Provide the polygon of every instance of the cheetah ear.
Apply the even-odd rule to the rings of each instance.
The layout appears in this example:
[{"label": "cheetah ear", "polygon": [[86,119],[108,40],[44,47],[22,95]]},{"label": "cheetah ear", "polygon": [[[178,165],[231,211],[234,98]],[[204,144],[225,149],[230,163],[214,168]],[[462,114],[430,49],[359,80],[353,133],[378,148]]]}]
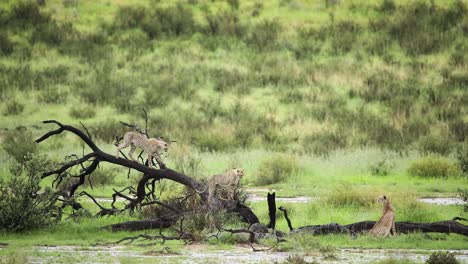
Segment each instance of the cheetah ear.
[{"label": "cheetah ear", "polygon": [[387,198],[384,194],[383,198],[386,200]]}]

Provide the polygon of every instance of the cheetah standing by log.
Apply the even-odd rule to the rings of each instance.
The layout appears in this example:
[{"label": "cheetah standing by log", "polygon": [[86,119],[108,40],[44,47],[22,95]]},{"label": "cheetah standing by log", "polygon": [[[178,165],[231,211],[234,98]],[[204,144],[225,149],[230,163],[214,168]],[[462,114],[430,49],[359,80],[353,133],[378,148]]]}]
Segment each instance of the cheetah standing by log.
[{"label": "cheetah standing by log", "polygon": [[393,207],[391,204],[389,199],[384,195],[379,197],[377,201],[380,203],[383,203],[383,213],[381,217],[375,224],[370,231],[370,233],[377,236],[381,236],[386,237],[392,233],[392,235],[396,235],[395,222],[395,212]]},{"label": "cheetah standing by log", "polygon": [[241,179],[244,175],[244,170],[239,168],[235,168],[222,174],[216,175],[211,178],[208,182],[208,186],[207,186],[210,198],[214,196],[224,200],[234,200],[236,195],[236,191],[238,191],[239,185]]}]

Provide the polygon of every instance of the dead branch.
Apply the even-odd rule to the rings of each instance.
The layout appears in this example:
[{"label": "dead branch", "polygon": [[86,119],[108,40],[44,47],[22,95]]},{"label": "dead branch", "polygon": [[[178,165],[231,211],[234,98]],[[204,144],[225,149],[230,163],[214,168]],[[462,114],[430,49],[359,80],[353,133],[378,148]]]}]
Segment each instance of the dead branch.
[{"label": "dead branch", "polygon": [[[430,233],[454,233],[466,236],[468,236],[468,227],[455,221],[447,220],[448,221],[443,221],[428,223],[402,222],[395,222],[397,233],[411,233],[415,232]],[[346,225],[341,225],[334,223],[323,225],[313,225],[301,227],[293,231],[293,233],[308,233],[316,235],[319,235],[335,233],[367,233],[374,225],[376,221],[363,221]]]},{"label": "dead branch", "polygon": [[159,235],[153,235],[155,236],[145,234],[141,234],[136,236],[128,237],[123,238],[116,242],[114,242],[118,244],[125,241],[129,241],[126,243],[129,244],[138,239],[151,240],[161,240],[161,244],[164,244],[166,241],[171,240],[190,240],[191,238],[192,237],[182,234],[178,236],[166,236],[162,234],[161,229]]},{"label": "dead branch", "polygon": [[97,216],[114,215],[122,211],[115,208],[106,208],[99,204],[94,197],[85,191],[80,192],[80,196],[82,196],[84,195],[90,198],[101,210],[96,214]]},{"label": "dead branch", "polygon": [[248,233],[249,235],[249,241],[250,243],[254,243],[255,239],[255,234],[254,232],[247,229],[231,229],[219,228],[221,231],[226,232],[233,234],[240,233]]},{"label": "dead branch", "polygon": [[[75,134],[89,146],[93,152],[86,155],[82,158],[68,163],[57,170],[47,172],[42,175],[43,178],[55,174],[59,174],[70,168],[88,160],[94,158],[93,164],[86,169],[83,173],[77,176],[87,175],[96,169],[98,164],[101,162],[106,162],[118,165],[138,171],[144,174],[144,176],[140,181],[138,192],[138,200],[142,200],[146,193],[142,186],[150,180],[168,179],[184,185],[192,189],[201,190],[205,190],[207,186],[185,175],[172,170],[168,168],[159,168],[161,169],[150,168],[136,162],[129,160],[115,157],[115,156],[104,152],[85,134],[80,130],[72,126],[64,125],[57,121],[53,120],[49,120],[42,122],[46,124],[56,124],[60,128],[48,132],[35,141],[39,143],[54,135],[58,135],[65,131]],[[207,193],[205,192],[199,194],[203,200],[207,201]],[[80,185],[76,185],[76,188]]]},{"label": "dead branch", "polygon": [[288,216],[287,213],[286,207],[285,209],[283,206],[280,206],[278,209],[284,213],[284,216],[287,222],[288,226],[291,232],[292,231],[294,230],[292,226],[291,221]]}]

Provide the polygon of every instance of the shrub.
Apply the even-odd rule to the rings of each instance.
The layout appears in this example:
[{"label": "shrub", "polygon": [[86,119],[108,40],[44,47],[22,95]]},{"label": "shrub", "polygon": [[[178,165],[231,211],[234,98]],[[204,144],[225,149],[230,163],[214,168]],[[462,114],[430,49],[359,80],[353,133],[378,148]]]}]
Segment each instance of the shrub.
[{"label": "shrub", "polygon": [[112,143],[115,141],[116,137],[121,137],[123,136],[125,132],[127,132],[128,128],[124,126],[117,121],[111,120],[106,120],[108,121],[101,122],[97,124],[88,127],[90,134],[97,139],[102,140],[108,143]]},{"label": "shrub", "polygon": [[117,11],[113,24],[116,28],[124,30],[138,27],[143,25],[145,19],[147,15],[147,10],[144,6],[138,5],[127,5],[119,7]]},{"label": "shrub", "polygon": [[[63,53],[72,55],[79,56],[84,59],[92,65],[95,64],[101,60],[110,59],[112,51],[112,48],[107,44],[106,31],[101,31],[93,32],[75,32],[66,42],[59,46],[59,50]],[[106,64],[110,63],[106,60]]]},{"label": "shrub", "polygon": [[410,55],[418,55],[436,52],[450,45],[456,31],[451,30],[463,18],[463,14],[467,11],[464,3],[460,1],[456,1],[453,5],[446,9],[436,5],[431,5],[424,1],[417,1],[405,6],[399,6],[399,12],[393,12],[394,16],[390,18],[385,16],[382,19],[386,22],[385,26],[388,27],[389,34],[398,41],[401,47]]},{"label": "shrub", "polygon": [[449,251],[445,252],[439,251],[440,252],[435,252],[431,254],[429,258],[426,262],[428,264],[458,264],[460,263],[455,257],[454,253],[448,252]]},{"label": "shrub", "polygon": [[278,38],[281,31],[281,25],[276,21],[264,20],[254,25],[251,29],[249,33],[248,39],[248,43],[257,49],[262,51],[266,50],[270,50],[276,47]]},{"label": "shrub", "polygon": [[233,140],[232,135],[227,134],[222,131],[201,131],[195,135],[193,140],[195,145],[199,147],[201,150],[214,151],[225,151],[230,149],[233,145]]},{"label": "shrub", "polygon": [[24,105],[15,100],[13,100],[6,103],[4,111],[3,111],[5,115],[17,115],[22,113],[24,109]]},{"label": "shrub", "polygon": [[69,114],[72,117],[76,119],[86,119],[94,117],[96,114],[96,113],[92,107],[88,105],[84,105],[80,106],[75,106],[70,109]]},{"label": "shrub", "polygon": [[2,144],[2,148],[7,154],[15,159],[18,163],[22,164],[26,162],[28,158],[28,153],[32,154],[37,150],[37,145],[34,141],[32,133],[23,127],[19,127],[19,128],[7,131],[4,139]]},{"label": "shrub", "polygon": [[237,37],[237,38],[241,37],[245,34],[246,28],[241,22],[238,12],[233,10],[212,12],[208,10],[205,10],[205,16],[207,23],[207,27],[204,31],[211,35],[216,35]]},{"label": "shrub", "polygon": [[419,141],[418,146],[420,152],[426,155],[431,154],[438,154],[443,156],[447,155],[451,152],[453,144],[452,143],[448,137],[446,137],[438,135],[428,135],[428,136],[421,137]]},{"label": "shrub", "polygon": [[334,53],[338,54],[345,53],[351,51],[353,47],[356,42],[358,34],[361,30],[361,26],[352,21],[343,21],[332,25],[328,28],[322,30],[326,30],[329,37],[331,41],[331,45]]},{"label": "shrub", "polygon": [[169,155],[171,160],[174,164],[174,169],[186,175],[189,175],[198,179],[200,179],[203,171],[202,158],[199,152],[195,150],[191,150],[188,146],[180,146],[176,145],[176,146],[170,148],[170,153]]},{"label": "shrub", "polygon": [[115,178],[117,177],[117,170],[113,169],[99,169],[95,171],[90,175],[89,175],[84,184],[84,186],[102,187],[106,186],[111,185],[115,182]]},{"label": "shrub", "polygon": [[307,264],[311,263],[306,261],[304,256],[293,254],[294,255],[290,255],[284,260],[286,261],[280,263],[287,264]]},{"label": "shrub", "polygon": [[379,195],[376,193],[365,191],[366,192],[356,190],[356,189],[349,186],[344,186],[344,185],[335,188],[325,199],[325,202],[336,207],[346,207],[350,206],[361,207],[371,207],[376,199]]},{"label": "shrub", "polygon": [[458,167],[456,163],[444,157],[432,155],[413,161],[408,168],[408,173],[413,176],[430,177],[449,177],[458,176],[460,172]]},{"label": "shrub", "polygon": [[302,144],[306,152],[311,152],[318,155],[322,155],[327,156],[333,151],[337,149],[343,148],[346,146],[346,142],[347,138],[344,134],[338,131],[334,131],[330,132],[329,131],[325,131],[320,133],[310,134],[305,136],[302,141]]},{"label": "shrub", "polygon": [[57,213],[55,209],[56,194],[49,188],[42,190],[40,184],[41,178],[41,174],[50,168],[50,163],[46,160],[44,156],[34,155],[28,155],[27,162],[21,164],[17,164],[12,167],[12,175],[6,179],[0,178],[0,230],[11,231],[17,231],[30,230],[48,225],[53,222],[53,214]]},{"label": "shrub", "polygon": [[461,200],[462,198],[463,204],[463,210],[464,212],[468,212],[468,189],[458,189],[457,192],[458,192],[457,195]]},{"label": "shrub", "polygon": [[158,7],[154,8],[152,12],[145,17],[142,27],[144,31],[146,31],[150,38],[156,38],[164,36],[177,36],[185,34],[192,34],[195,30],[195,23],[193,15],[191,8],[186,6],[181,3],[176,3],[178,4],[164,7]]},{"label": "shrub", "polygon": [[55,104],[63,104],[65,103],[68,96],[67,91],[64,91],[59,88],[55,87],[49,87],[39,93],[39,101],[46,103]]},{"label": "shrub", "polygon": [[214,88],[215,90],[221,92],[235,92],[238,94],[244,94],[248,93],[249,89],[249,77],[248,71],[234,68],[230,69],[220,68],[217,68],[210,70],[210,76],[213,76]]},{"label": "shrub", "polygon": [[50,20],[50,15],[41,12],[36,0],[22,0],[16,2],[11,11],[9,16],[8,23],[11,26],[15,26],[23,28],[26,28],[30,26],[35,26],[48,23]]},{"label": "shrub", "polygon": [[396,10],[396,5],[394,1],[395,0],[383,0],[379,7],[378,8],[379,11],[384,12],[392,12]]},{"label": "shrub", "polygon": [[277,154],[266,159],[261,162],[257,170],[257,175],[255,179],[255,183],[259,185],[268,185],[277,183],[285,181],[289,177],[297,173],[300,169],[298,161],[296,157],[291,155],[283,154]]},{"label": "shrub", "polygon": [[453,121],[449,122],[449,128],[451,136],[457,141],[461,142],[465,141],[468,137],[468,122],[466,122],[463,120],[451,120]]},{"label": "shrub", "polygon": [[458,162],[459,163],[461,172],[467,175],[468,175],[468,142],[466,141],[457,146],[457,150],[456,155]]},{"label": "shrub", "polygon": [[294,49],[295,55],[299,58],[304,58],[319,53],[323,45],[324,40],[320,38],[320,33],[317,29],[309,27],[300,27],[297,32],[297,36],[296,45]]},{"label": "shrub", "polygon": [[9,55],[13,52],[14,46],[14,45],[10,40],[7,33],[4,31],[0,31],[0,54],[3,55]]},{"label": "shrub", "polygon": [[371,174],[375,176],[387,176],[395,167],[395,163],[390,161],[386,159],[381,159],[383,160],[378,161],[370,166],[369,169]]},{"label": "shrub", "polygon": [[190,98],[194,94],[194,90],[191,86],[191,81],[190,76],[181,73],[173,72],[168,72],[159,74],[150,80],[148,84],[148,88],[144,88],[145,98],[145,102],[148,107],[153,107],[164,106],[168,104],[172,99],[176,97],[180,97],[186,99]]}]

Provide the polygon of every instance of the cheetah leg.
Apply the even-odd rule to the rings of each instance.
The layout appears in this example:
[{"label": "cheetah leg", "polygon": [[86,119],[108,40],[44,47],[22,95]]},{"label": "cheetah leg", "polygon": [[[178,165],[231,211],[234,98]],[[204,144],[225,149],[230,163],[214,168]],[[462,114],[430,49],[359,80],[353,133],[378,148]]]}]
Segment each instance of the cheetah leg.
[{"label": "cheetah leg", "polygon": [[133,154],[136,149],[136,146],[134,144],[130,144],[131,148],[128,154],[131,160],[136,161],[134,162],[139,162],[133,158]]},{"label": "cheetah leg", "polygon": [[396,234],[395,222],[393,222],[392,225],[392,235],[395,236],[396,236],[397,232]]},{"label": "cheetah leg", "polygon": [[119,158],[120,152],[120,150],[127,148],[129,145],[129,143],[125,141],[124,142],[120,144],[117,148],[117,150],[116,157]]},{"label": "cheetah leg", "polygon": [[148,159],[147,157],[148,161],[148,167],[154,167],[153,160],[153,156],[150,154],[148,154]]},{"label": "cheetah leg", "polygon": [[155,152],[154,157],[158,163],[158,165],[163,164],[164,164],[162,161],[162,160],[159,154],[157,152],[156,154]]}]

